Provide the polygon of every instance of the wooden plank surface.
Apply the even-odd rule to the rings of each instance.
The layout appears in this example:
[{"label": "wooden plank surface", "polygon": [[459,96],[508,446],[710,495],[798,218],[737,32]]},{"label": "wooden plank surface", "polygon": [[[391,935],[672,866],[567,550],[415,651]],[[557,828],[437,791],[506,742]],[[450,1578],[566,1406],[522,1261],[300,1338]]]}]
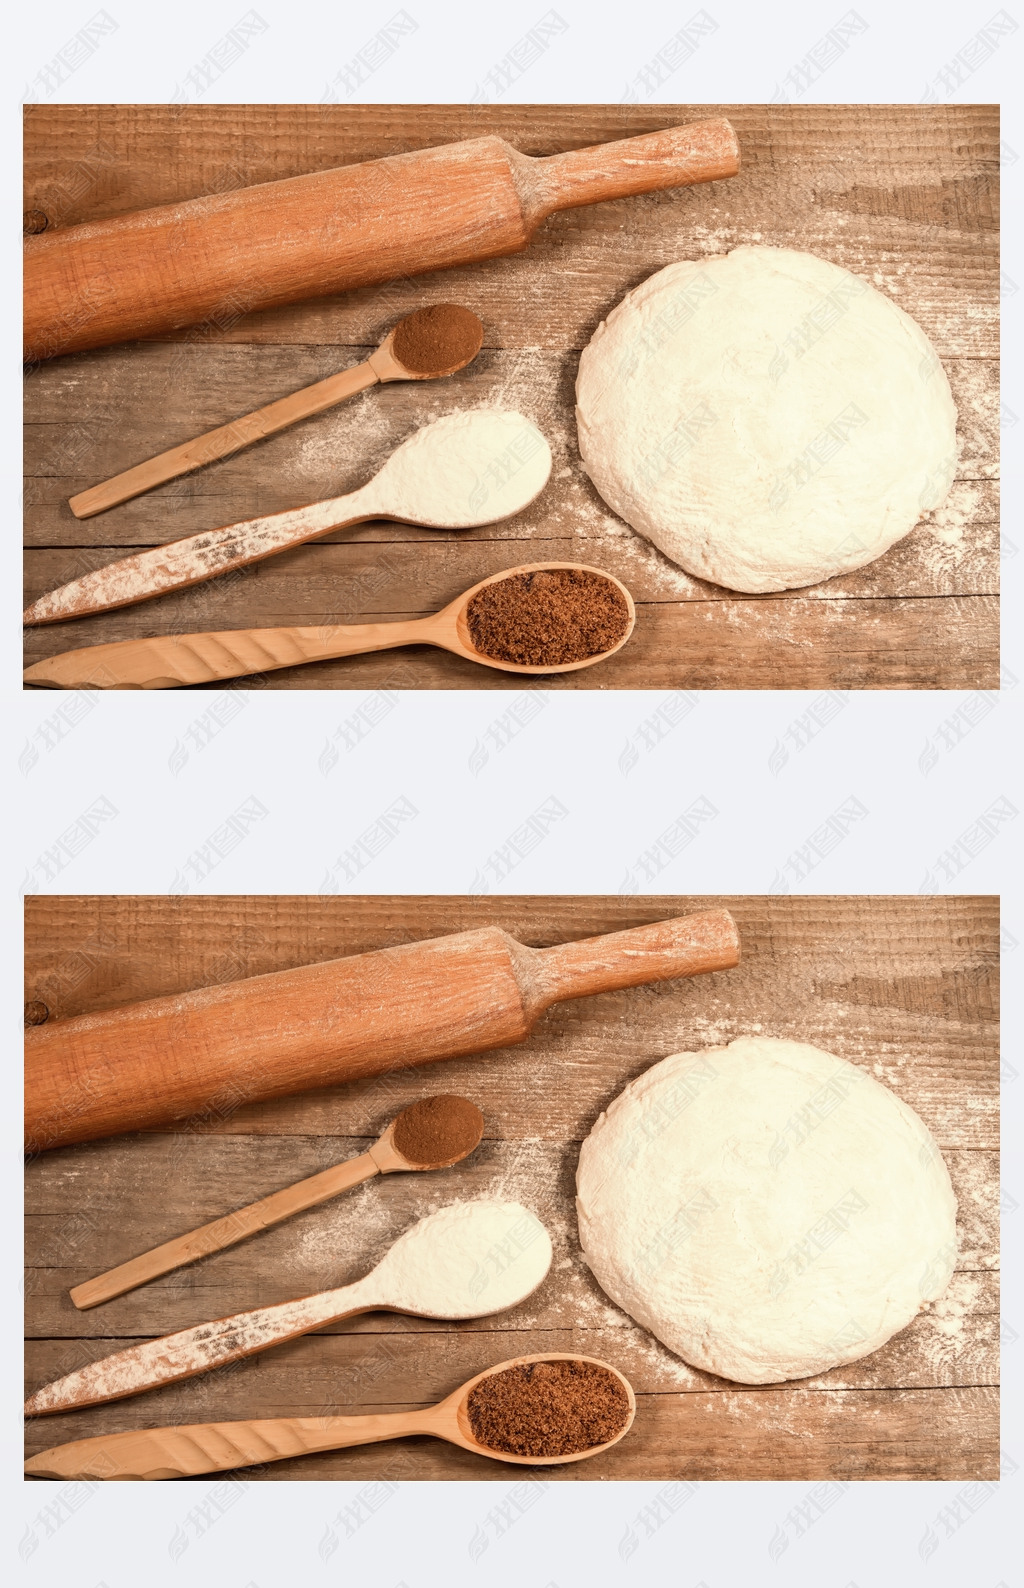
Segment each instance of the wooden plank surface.
[{"label": "wooden plank surface", "polygon": [[[536,1350],[581,1350],[614,1361],[633,1381],[640,1407],[635,1432],[606,1458],[543,1474],[556,1480],[666,1478],[994,1478],[998,1469],[998,1215],[997,906],[993,898],[348,898],[35,898],[26,901],[26,998],[59,1017],[478,925],[499,924],[534,947],[724,903],[736,915],[745,952],[731,972],[580,1000],[552,1008],[521,1047],[254,1106],[224,1104],[176,1129],[63,1148],[35,1159],[27,1170],[26,1367],[28,1389],[138,1339],[347,1282],[369,1269],[404,1228],[431,1209],[468,1196],[524,1200],[548,1225],[556,1249],[552,1274],[536,1296],[511,1313],[455,1325],[372,1313],[203,1378],[127,1400],[29,1424],[29,1452],[90,1434],[170,1422],[396,1409],[438,1398],[489,1363]],[[959,1199],[957,1269],[946,1295],[873,1356],[800,1383],[753,1389],[687,1367],[607,1300],[584,1264],[577,1239],[572,1191],[580,1142],[622,1085],[668,1053],[712,1046],[752,1031],[811,1041],[867,1068],[915,1108],[938,1138]],[[465,1093],[485,1110],[485,1141],[465,1164],[427,1176],[390,1176],[98,1309],[76,1312],[67,1288],[153,1244],[362,1150],[403,1105],[439,1089]],[[508,1478],[508,1469],[426,1441],[272,1464],[256,1478]]]},{"label": "wooden plank surface", "polygon": [[[26,600],[134,549],[355,488],[421,423],[467,406],[517,406],[546,431],[556,459],[551,484],[528,512],[505,524],[453,535],[378,522],[154,603],[26,633],[26,662],[81,645],[164,632],[423,616],[486,575],[525,560],[578,558],[607,568],[628,583],[639,604],[636,637],[605,667],[551,679],[551,688],[996,687],[998,674],[998,120],[995,106],[402,106],[37,106],[26,110],[26,209],[43,211],[56,226],[470,136],[496,132],[527,153],[544,154],[721,112],[735,121],[743,153],[742,174],[728,182],[616,201],[550,217],[525,254],[255,315],[232,310],[197,333],[59,358],[32,370],[26,382]],[[959,412],[957,481],[948,503],[870,567],[799,592],[743,597],[686,575],[606,508],[580,468],[572,406],[577,360],[599,322],[629,289],[672,260],[717,254],[745,241],[807,249],[865,276],[914,316],[933,340],[951,381]],[[93,520],[75,520],[66,498],[154,453],[362,359],[403,312],[443,297],[468,304],[485,322],[485,348],[472,367],[446,382],[385,387]],[[393,655],[273,672],[258,682],[270,688],[375,688],[395,671]],[[514,679],[417,647],[400,688],[517,688]]]}]

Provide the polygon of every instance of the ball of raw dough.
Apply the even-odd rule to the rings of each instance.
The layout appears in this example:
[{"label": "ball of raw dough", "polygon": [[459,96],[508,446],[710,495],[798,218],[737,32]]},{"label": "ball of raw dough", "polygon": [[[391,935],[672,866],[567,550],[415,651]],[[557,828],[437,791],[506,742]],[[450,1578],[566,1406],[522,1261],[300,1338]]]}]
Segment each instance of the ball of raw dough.
[{"label": "ball of raw dough", "polygon": [[580,1235],[585,1257],[606,1294],[669,1348],[698,1368],[748,1384],[805,1377],[870,1354],[912,1320],[923,1304],[941,1295],[952,1273],[956,1255],[956,1203],[945,1164],[929,1131],[913,1110],[861,1068],[806,1044],[748,1036],[719,1049],[671,1055],[630,1084],[598,1120],[582,1148],[576,1185]]},{"label": "ball of raw dough", "polygon": [[667,266],[627,295],[598,329],[582,356],[577,384],[577,418],[583,466],[610,507],[689,573],[742,592],[765,592],[806,585],[875,560],[945,499],[955,472],[957,415],[944,371],[927,337],[911,318],[864,280],[814,255],[789,250],[743,246],[726,255]]}]

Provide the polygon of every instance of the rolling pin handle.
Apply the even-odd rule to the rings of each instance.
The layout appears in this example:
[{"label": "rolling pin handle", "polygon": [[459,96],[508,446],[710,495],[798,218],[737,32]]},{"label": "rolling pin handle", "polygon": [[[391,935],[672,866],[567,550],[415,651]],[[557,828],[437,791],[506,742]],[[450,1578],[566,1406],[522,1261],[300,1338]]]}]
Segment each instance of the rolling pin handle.
[{"label": "rolling pin handle", "polygon": [[731,123],[721,117],[537,159],[520,156],[513,163],[517,179],[527,190],[520,196],[531,227],[555,211],[636,194],[711,181],[735,175],[739,168],[739,144]]},{"label": "rolling pin handle", "polygon": [[739,963],[740,949],[737,927],[729,911],[717,910],[672,919],[616,933],[563,944],[535,952],[531,968],[534,993],[542,1009],[557,1001],[648,983],[730,968]]}]

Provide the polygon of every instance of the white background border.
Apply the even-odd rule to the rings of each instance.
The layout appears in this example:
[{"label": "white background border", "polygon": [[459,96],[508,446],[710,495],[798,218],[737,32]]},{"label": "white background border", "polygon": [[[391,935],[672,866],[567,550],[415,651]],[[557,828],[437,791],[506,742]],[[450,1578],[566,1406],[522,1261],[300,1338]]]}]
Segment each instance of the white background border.
[{"label": "white background border", "polygon": [[[836,6],[656,5],[367,5],[351,11],[288,0],[151,7],[111,0],[102,13],[116,23],[93,48],[65,50],[98,13],[89,3],[26,8],[18,19],[5,98],[8,214],[18,211],[20,101],[320,102],[579,101],[723,102],[1004,101],[1005,575],[1004,694],[592,694],[542,696],[542,710],[487,691],[373,698],[357,693],[89,697],[89,708],[67,721],[68,697],[19,691],[14,602],[20,589],[17,322],[8,314],[2,488],[8,507],[1,691],[7,710],[9,823],[4,1006],[12,1034],[8,1088],[17,1095],[21,892],[611,891],[1002,892],[1011,971],[1024,933],[1019,879],[1021,784],[1011,753],[1021,729],[1020,477],[1017,417],[1024,414],[1018,347],[1024,273],[1019,234],[1024,134],[1019,109],[1024,7],[858,2],[844,49],[815,49],[850,10]],[[1014,1405],[1023,1327],[1018,1275],[1007,1276],[1003,1480],[999,1487],[873,1482],[813,1498],[814,1485],[707,1483],[664,1496],[665,1484],[553,1484],[517,1508],[516,1485],[404,1484],[349,1535],[339,1516],[361,1485],[243,1484],[209,1527],[193,1513],[216,1484],[94,1487],[50,1511],[60,1488],[20,1481],[19,1241],[6,1228],[4,1550],[27,1583],[122,1588],[187,1581],[243,1588],[370,1579],[388,1588],[491,1583],[556,1588],[660,1576],[687,1588],[773,1583],[828,1588],[915,1588],[918,1583],[1004,1588],[1017,1580],[1008,1548],[1024,1449]],[[1007,1129],[1019,1130],[1019,1013],[1007,991]],[[668,74],[651,64],[695,17],[698,46]],[[400,8],[417,24],[393,51],[364,50]],[[1015,1233],[1023,1191],[1015,1153],[1008,1172],[1006,1235]],[[14,1207],[21,1192],[13,1107],[4,1182]],[[17,256],[8,240],[5,302],[17,303]],[[360,51],[381,63],[349,92]],[[520,42],[554,11],[544,49]],[[221,44],[248,17],[245,49]],[[664,837],[691,821],[692,842]]]}]

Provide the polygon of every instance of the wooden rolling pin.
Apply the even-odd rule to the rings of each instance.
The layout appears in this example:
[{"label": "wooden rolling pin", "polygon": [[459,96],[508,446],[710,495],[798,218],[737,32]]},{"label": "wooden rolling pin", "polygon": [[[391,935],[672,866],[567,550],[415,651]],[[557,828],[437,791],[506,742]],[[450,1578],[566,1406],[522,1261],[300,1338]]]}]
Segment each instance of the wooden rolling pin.
[{"label": "wooden rolling pin", "polygon": [[733,176],[739,168],[738,144],[729,121],[715,119],[542,158],[525,157],[499,137],[489,136],[306,175],[31,236],[25,242],[25,357],[31,361],[129,339],[164,334],[200,321],[260,309],[523,250],[542,219],[556,211],[612,198]]},{"label": "wooden rolling pin", "polygon": [[540,1014],[554,1003],[610,990],[733,967],[739,960],[736,924],[726,911],[713,911],[539,950],[525,947],[499,928],[484,928],[280,972],[37,1026],[26,1031],[26,1150],[32,1152],[217,1111],[223,1114],[242,1104],[525,1041]]}]

